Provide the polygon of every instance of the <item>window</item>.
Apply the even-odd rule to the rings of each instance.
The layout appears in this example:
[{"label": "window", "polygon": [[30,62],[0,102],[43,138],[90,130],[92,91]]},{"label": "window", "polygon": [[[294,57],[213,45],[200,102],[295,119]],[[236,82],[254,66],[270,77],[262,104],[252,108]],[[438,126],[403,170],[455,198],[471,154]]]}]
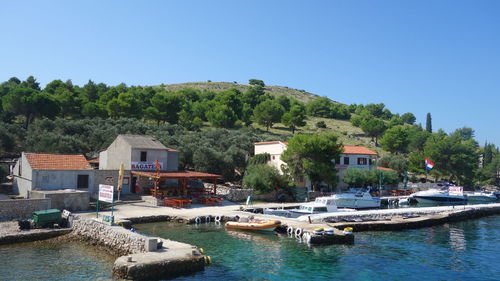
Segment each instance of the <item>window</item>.
[{"label": "window", "polygon": [[367,158],[358,158],[358,165],[367,165]]},{"label": "window", "polygon": [[147,160],[147,152],[145,151],[141,151],[140,156],[140,161],[142,162],[146,162]]},{"label": "window", "polygon": [[349,157],[344,157],[344,165],[349,165]]},{"label": "window", "polygon": [[272,160],[275,160],[275,155],[273,155],[272,158]]},{"label": "window", "polygon": [[78,175],[77,178],[77,188],[88,188],[89,186],[89,175]]}]

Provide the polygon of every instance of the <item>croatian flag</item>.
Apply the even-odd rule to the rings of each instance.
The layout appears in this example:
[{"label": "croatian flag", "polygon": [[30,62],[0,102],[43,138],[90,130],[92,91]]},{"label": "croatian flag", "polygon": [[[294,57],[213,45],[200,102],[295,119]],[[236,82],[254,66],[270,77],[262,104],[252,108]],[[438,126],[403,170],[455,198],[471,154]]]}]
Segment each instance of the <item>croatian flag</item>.
[{"label": "croatian flag", "polygon": [[425,164],[426,170],[430,171],[431,170],[432,170],[434,166],[434,162],[431,162],[426,156],[425,160]]}]

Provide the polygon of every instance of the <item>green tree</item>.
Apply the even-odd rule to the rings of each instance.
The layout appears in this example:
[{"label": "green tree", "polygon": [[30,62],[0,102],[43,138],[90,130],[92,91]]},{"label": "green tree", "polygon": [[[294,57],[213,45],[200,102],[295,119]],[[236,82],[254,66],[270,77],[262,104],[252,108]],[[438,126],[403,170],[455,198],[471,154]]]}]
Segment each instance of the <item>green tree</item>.
[{"label": "green tree", "polygon": [[416,118],[413,113],[408,112],[401,115],[402,120],[406,123],[412,125],[416,122]]},{"label": "green tree", "polygon": [[349,187],[363,187],[367,184],[368,178],[368,172],[369,171],[358,168],[353,167],[349,167],[346,171],[343,179],[344,183],[348,184]]},{"label": "green tree", "polygon": [[318,184],[324,181],[328,184],[335,184],[336,178],[336,170],[331,160],[339,158],[342,152],[342,148],[341,144],[337,143],[337,136],[330,134],[306,135],[301,134],[293,136],[289,141],[287,149],[283,153],[281,158],[288,166],[288,170],[293,179],[300,183],[304,177],[309,178],[314,185]]},{"label": "green tree", "polygon": [[289,112],[285,113],[282,117],[282,123],[292,129],[292,134],[294,134],[296,128],[299,127],[305,126],[306,124],[305,120],[306,118],[304,109],[297,105],[294,105],[290,110]]},{"label": "green tree", "polygon": [[383,149],[391,152],[392,153],[403,153],[407,151],[409,142],[408,135],[407,131],[404,126],[396,126],[387,130],[383,136],[380,140],[380,143]]},{"label": "green tree", "polygon": [[25,118],[24,127],[27,128],[34,118],[43,116],[50,117],[55,117],[59,112],[59,107],[52,97],[44,93],[38,91],[31,88],[20,87],[13,90],[2,99],[2,105],[4,110],[19,115],[23,115]]},{"label": "green tree", "polygon": [[464,139],[456,134],[451,136],[441,136],[429,138],[426,144],[425,149],[426,154],[435,164],[433,171],[449,176],[449,181],[456,179],[462,184],[468,186],[472,185],[472,180],[479,163],[479,156],[477,152],[477,145],[473,139]]},{"label": "green tree", "polygon": [[307,113],[312,116],[319,117],[331,118],[332,113],[332,109],[333,103],[329,98],[325,97],[320,97],[306,104]]},{"label": "green tree", "polygon": [[325,122],[323,121],[319,121],[316,123],[316,127],[319,128],[323,128],[323,129],[327,128],[327,126]]},{"label": "green tree", "polygon": [[150,102],[153,107],[157,109],[160,114],[162,122],[163,120],[171,124],[177,124],[179,118],[178,114],[182,109],[184,101],[181,95],[176,93],[164,92],[159,92],[154,95]]},{"label": "green tree", "polygon": [[263,80],[255,79],[249,79],[249,83],[250,85],[254,85],[264,87],[265,85],[264,81]]},{"label": "green tree", "polygon": [[280,121],[284,111],[283,107],[275,101],[271,100],[266,100],[255,107],[254,112],[254,120],[259,124],[266,127],[267,131],[271,127],[276,123]]},{"label": "green tree", "polygon": [[216,106],[206,114],[207,116],[208,121],[215,127],[222,128],[232,128],[234,125],[237,119],[237,117],[233,110],[228,106],[223,104],[220,104]]},{"label": "green tree", "polygon": [[432,120],[431,113],[427,113],[426,120],[426,131],[430,133],[432,133]]},{"label": "green tree", "polygon": [[288,182],[285,176],[281,175],[278,170],[274,167],[263,164],[260,165],[253,165],[249,166],[243,179],[243,184],[245,187],[253,189],[257,191],[257,193],[268,193],[278,189],[288,187]]},{"label": "green tree", "polygon": [[371,137],[373,142],[374,137],[375,139],[375,144],[378,145],[378,140],[379,136],[381,136],[387,128],[384,121],[380,120],[382,119],[373,118],[365,121],[361,124],[361,128],[367,136]]}]

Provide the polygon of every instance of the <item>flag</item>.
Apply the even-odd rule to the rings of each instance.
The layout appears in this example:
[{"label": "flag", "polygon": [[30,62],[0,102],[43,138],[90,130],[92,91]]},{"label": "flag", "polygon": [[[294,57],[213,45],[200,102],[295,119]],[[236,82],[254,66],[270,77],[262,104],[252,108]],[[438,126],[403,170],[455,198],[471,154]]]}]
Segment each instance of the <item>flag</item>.
[{"label": "flag", "polygon": [[430,171],[431,170],[432,170],[434,166],[434,162],[430,161],[426,156],[425,161],[425,166],[426,170]]},{"label": "flag", "polygon": [[119,171],[119,174],[117,186],[117,191],[121,191],[122,189],[123,184],[124,170],[124,165],[125,164],[121,163]]}]

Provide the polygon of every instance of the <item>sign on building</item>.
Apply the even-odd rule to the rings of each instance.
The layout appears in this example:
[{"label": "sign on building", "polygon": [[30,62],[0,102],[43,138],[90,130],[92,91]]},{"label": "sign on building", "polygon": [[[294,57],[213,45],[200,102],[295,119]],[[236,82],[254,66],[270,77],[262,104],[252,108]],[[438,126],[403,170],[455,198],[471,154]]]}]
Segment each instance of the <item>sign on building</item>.
[{"label": "sign on building", "polygon": [[462,196],[463,194],[463,187],[461,186],[449,186],[448,188],[449,194]]},{"label": "sign on building", "polygon": [[[156,169],[156,162],[131,162],[131,170],[142,171],[155,171]],[[158,162],[160,166],[160,169],[163,170],[163,162]]]},{"label": "sign on building", "polygon": [[106,185],[100,184],[99,187],[99,193],[98,200],[106,202],[113,203],[113,195],[114,187],[110,185]]}]

